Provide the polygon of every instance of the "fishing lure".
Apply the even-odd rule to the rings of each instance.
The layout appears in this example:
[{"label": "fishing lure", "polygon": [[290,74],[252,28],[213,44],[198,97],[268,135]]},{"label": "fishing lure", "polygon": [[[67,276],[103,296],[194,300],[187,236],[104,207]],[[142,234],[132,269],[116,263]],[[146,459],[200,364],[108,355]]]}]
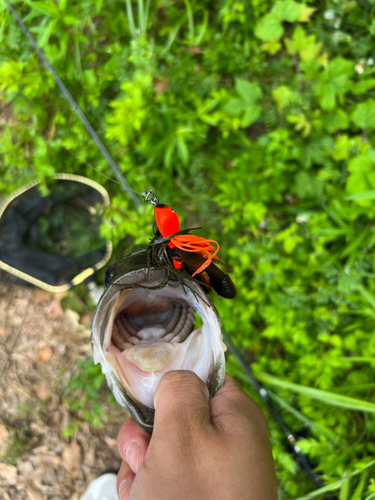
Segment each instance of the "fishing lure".
[{"label": "fishing lure", "polygon": [[201,228],[192,228],[180,231],[180,224],[178,216],[172,208],[159,202],[156,197],[151,197],[152,191],[142,194],[143,198],[154,206],[155,225],[154,230],[155,237],[149,242],[149,251],[150,259],[154,264],[158,259],[172,265],[174,269],[188,274],[192,278],[196,278],[205,288],[207,292],[212,287],[219,296],[231,299],[237,295],[236,287],[230,277],[217,267],[217,265],[223,266],[232,271],[216,257],[220,246],[215,240],[211,240],[191,234],[190,231]]}]

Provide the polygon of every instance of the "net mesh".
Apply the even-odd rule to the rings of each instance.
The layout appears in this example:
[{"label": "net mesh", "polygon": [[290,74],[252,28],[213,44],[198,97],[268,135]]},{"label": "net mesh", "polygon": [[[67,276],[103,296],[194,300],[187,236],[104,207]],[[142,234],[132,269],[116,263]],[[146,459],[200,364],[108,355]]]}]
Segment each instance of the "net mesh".
[{"label": "net mesh", "polygon": [[[100,235],[101,213],[100,209],[104,201],[101,193],[92,187],[80,182],[60,179],[48,184],[48,195],[42,195],[38,184],[13,199],[6,207],[0,219],[0,260],[10,266],[50,285],[56,286],[68,283],[81,272],[102,260],[106,253],[106,242]],[[6,279],[7,273],[1,272],[2,280]]]}]

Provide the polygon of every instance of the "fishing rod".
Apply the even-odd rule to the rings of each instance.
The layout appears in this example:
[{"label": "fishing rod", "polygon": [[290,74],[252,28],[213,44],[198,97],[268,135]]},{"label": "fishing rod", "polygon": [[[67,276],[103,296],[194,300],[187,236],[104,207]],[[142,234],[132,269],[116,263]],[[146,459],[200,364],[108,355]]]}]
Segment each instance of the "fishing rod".
[{"label": "fishing rod", "polygon": [[[140,201],[122,173],[119,167],[82,111],[42,51],[38,46],[34,39],[8,0],[4,0],[10,11],[25,35],[28,39],[41,60],[48,70],[56,83],[71,106],[100,151],[106,159],[109,165],[125,190],[128,193],[136,207],[142,206]],[[325,486],[318,474],[314,472],[306,456],[298,446],[297,441],[295,437],[286,425],[281,416],[270,400],[266,391],[260,384],[254,376],[250,368],[228,335],[223,330],[223,336],[227,345],[235,358],[237,359],[252,385],[257,392],[283,432],[292,450],[294,459],[305,471],[308,476],[313,482],[316,488],[321,488]],[[332,496],[323,495],[332,500]]]}]

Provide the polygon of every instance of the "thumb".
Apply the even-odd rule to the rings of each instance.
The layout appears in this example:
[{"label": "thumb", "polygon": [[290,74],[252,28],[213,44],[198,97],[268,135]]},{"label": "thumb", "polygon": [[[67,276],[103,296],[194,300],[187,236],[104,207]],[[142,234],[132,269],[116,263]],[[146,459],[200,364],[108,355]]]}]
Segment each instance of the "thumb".
[{"label": "thumb", "polygon": [[165,374],[158,386],[154,399],[155,412],[154,427],[154,434],[161,432],[176,430],[177,432],[182,428],[194,426],[204,426],[210,424],[209,401],[209,392],[207,387],[199,377],[194,372],[187,370],[181,371],[172,371]]}]

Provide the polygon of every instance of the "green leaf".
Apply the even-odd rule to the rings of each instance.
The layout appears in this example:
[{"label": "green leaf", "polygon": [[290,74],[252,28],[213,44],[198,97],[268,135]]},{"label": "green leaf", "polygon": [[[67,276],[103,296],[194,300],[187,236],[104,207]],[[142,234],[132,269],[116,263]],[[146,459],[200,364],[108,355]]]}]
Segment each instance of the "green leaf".
[{"label": "green leaf", "polygon": [[274,5],[270,13],[280,21],[286,21],[291,23],[296,21],[300,15],[302,10],[302,5],[297,3],[292,0],[277,0]]},{"label": "green leaf", "polygon": [[276,103],[276,105],[279,111],[281,111],[291,103],[294,95],[290,88],[285,85],[281,85],[272,91],[272,95]]},{"label": "green leaf", "polygon": [[349,128],[349,119],[347,114],[340,108],[336,108],[333,112],[323,115],[321,119],[325,128],[328,132],[332,134],[339,130],[345,130]]},{"label": "green leaf", "polygon": [[127,17],[129,25],[129,29],[133,39],[136,37],[136,31],[134,21],[132,8],[130,0],[126,0],[126,7]]},{"label": "green leaf", "polygon": [[371,191],[375,190],[375,177],[374,160],[372,154],[363,154],[350,159],[347,164],[347,168],[350,173],[349,177],[347,179],[345,189],[348,196],[352,196],[351,201],[355,201],[359,205],[365,207],[371,207],[373,204]]},{"label": "green leaf", "polygon": [[362,191],[350,194],[350,195],[345,196],[345,199],[349,201],[366,200],[374,200],[375,198],[375,190],[368,190],[366,191]]},{"label": "green leaf", "polygon": [[165,168],[170,168],[175,147],[175,142],[174,140],[170,140],[168,145],[165,151],[164,156],[164,165],[167,167]]},{"label": "green leaf", "polygon": [[[318,489],[302,497],[299,497],[295,500],[311,500],[314,498],[319,497],[323,495],[328,492],[337,490],[341,487],[342,483],[348,479],[356,476],[363,473],[362,469],[361,471],[356,471],[350,474],[331,484]],[[364,470],[371,468],[375,465],[375,461],[372,461],[365,466]]]},{"label": "green leaf", "polygon": [[189,154],[187,146],[184,137],[181,135],[177,135],[176,138],[177,149],[182,162],[186,166],[189,160]]},{"label": "green leaf", "polygon": [[308,62],[313,60],[317,58],[321,51],[322,47],[322,42],[316,42],[316,35],[311,35],[307,36],[304,30],[301,26],[297,26],[294,31],[293,35],[292,40],[285,40],[288,52],[292,54],[298,52],[302,61]]},{"label": "green leaf", "polygon": [[233,115],[237,115],[244,111],[246,108],[247,104],[242,100],[235,98],[228,102],[224,108],[224,111],[228,113]]},{"label": "green leaf", "polygon": [[309,7],[306,5],[301,5],[301,8],[299,16],[297,20],[300,22],[307,22],[310,20],[310,16],[318,9],[310,7]]},{"label": "green leaf", "polygon": [[350,77],[353,73],[353,68],[354,66],[352,62],[340,57],[338,57],[331,62],[320,76],[319,81],[316,87],[316,92],[319,98],[321,109],[330,110],[334,109],[337,97],[341,102],[344,95],[350,86]]},{"label": "green leaf", "polygon": [[[267,389],[267,394],[282,408],[283,408],[290,413],[295,417],[304,423],[310,426],[315,430],[325,435],[331,440],[335,442],[339,442],[334,434],[321,422],[318,423],[310,420],[289,404],[283,399],[279,397],[271,391]],[[246,375],[243,375],[245,379],[246,379]]]},{"label": "green leaf", "polygon": [[358,94],[362,94],[366,92],[371,89],[375,88],[375,81],[374,77],[369,79],[364,79],[354,83],[351,87],[351,93],[358,95]]},{"label": "green leaf", "polygon": [[375,128],[375,102],[373,99],[369,99],[363,103],[357,104],[351,116],[352,121],[354,122],[357,127],[364,129],[371,129]]},{"label": "green leaf", "polygon": [[44,31],[42,35],[38,40],[38,44],[42,49],[48,42],[50,37],[54,31],[58,21],[59,20],[55,19],[50,21],[47,27]]},{"label": "green leaf", "polygon": [[54,4],[54,3],[50,1],[49,3],[38,2],[34,2],[30,0],[25,0],[25,2],[37,11],[47,15],[54,18],[58,18],[60,14],[57,8]]},{"label": "green leaf", "polygon": [[375,299],[372,294],[361,285],[357,285],[356,287],[357,289],[369,303],[375,310]]},{"label": "green leaf", "polygon": [[187,17],[185,13],[181,18],[174,26],[170,33],[168,40],[165,46],[161,51],[161,55],[163,55],[168,52],[170,48],[174,42],[182,25],[185,21]]},{"label": "green leaf", "polygon": [[252,104],[253,103],[261,98],[262,94],[261,88],[255,83],[237,79],[235,85],[236,90],[245,101]]},{"label": "green leaf", "polygon": [[286,389],[289,389],[305,396],[322,402],[326,404],[343,408],[350,410],[375,413],[375,404],[373,403],[341,395],[334,393],[313,388],[300,385],[282,380],[281,380],[266,373],[258,372],[257,375],[260,380],[271,385],[282,387]]},{"label": "green leaf", "polygon": [[244,113],[241,125],[244,129],[257,120],[261,114],[262,108],[255,103],[261,98],[262,94],[261,88],[256,83],[243,80],[237,79],[235,85],[236,90],[243,99],[233,99],[224,107],[224,111],[233,115],[239,115]]},{"label": "green leaf", "polygon": [[362,497],[362,493],[364,489],[367,482],[368,472],[369,471],[367,471],[363,473],[357,486],[350,500],[360,500]]},{"label": "green leaf", "polygon": [[281,48],[282,47],[280,42],[276,41],[269,41],[262,44],[261,49],[263,51],[268,52],[272,55],[276,54]]},{"label": "green leaf", "polygon": [[329,81],[325,81],[318,84],[317,89],[318,94],[320,97],[320,104],[323,109],[328,110],[334,109],[336,101],[336,89],[335,84]]},{"label": "green leaf", "polygon": [[256,121],[259,117],[261,113],[262,109],[260,106],[254,105],[250,105],[246,107],[245,115],[244,115],[242,123],[242,127],[246,128],[247,127]]},{"label": "green leaf", "polygon": [[267,14],[263,19],[257,26],[255,30],[255,35],[259,38],[264,41],[277,41],[282,35],[284,30],[281,24],[277,18],[271,14]]},{"label": "green leaf", "polygon": [[350,485],[350,477],[349,477],[344,480],[340,489],[339,498],[339,500],[348,500]]}]

